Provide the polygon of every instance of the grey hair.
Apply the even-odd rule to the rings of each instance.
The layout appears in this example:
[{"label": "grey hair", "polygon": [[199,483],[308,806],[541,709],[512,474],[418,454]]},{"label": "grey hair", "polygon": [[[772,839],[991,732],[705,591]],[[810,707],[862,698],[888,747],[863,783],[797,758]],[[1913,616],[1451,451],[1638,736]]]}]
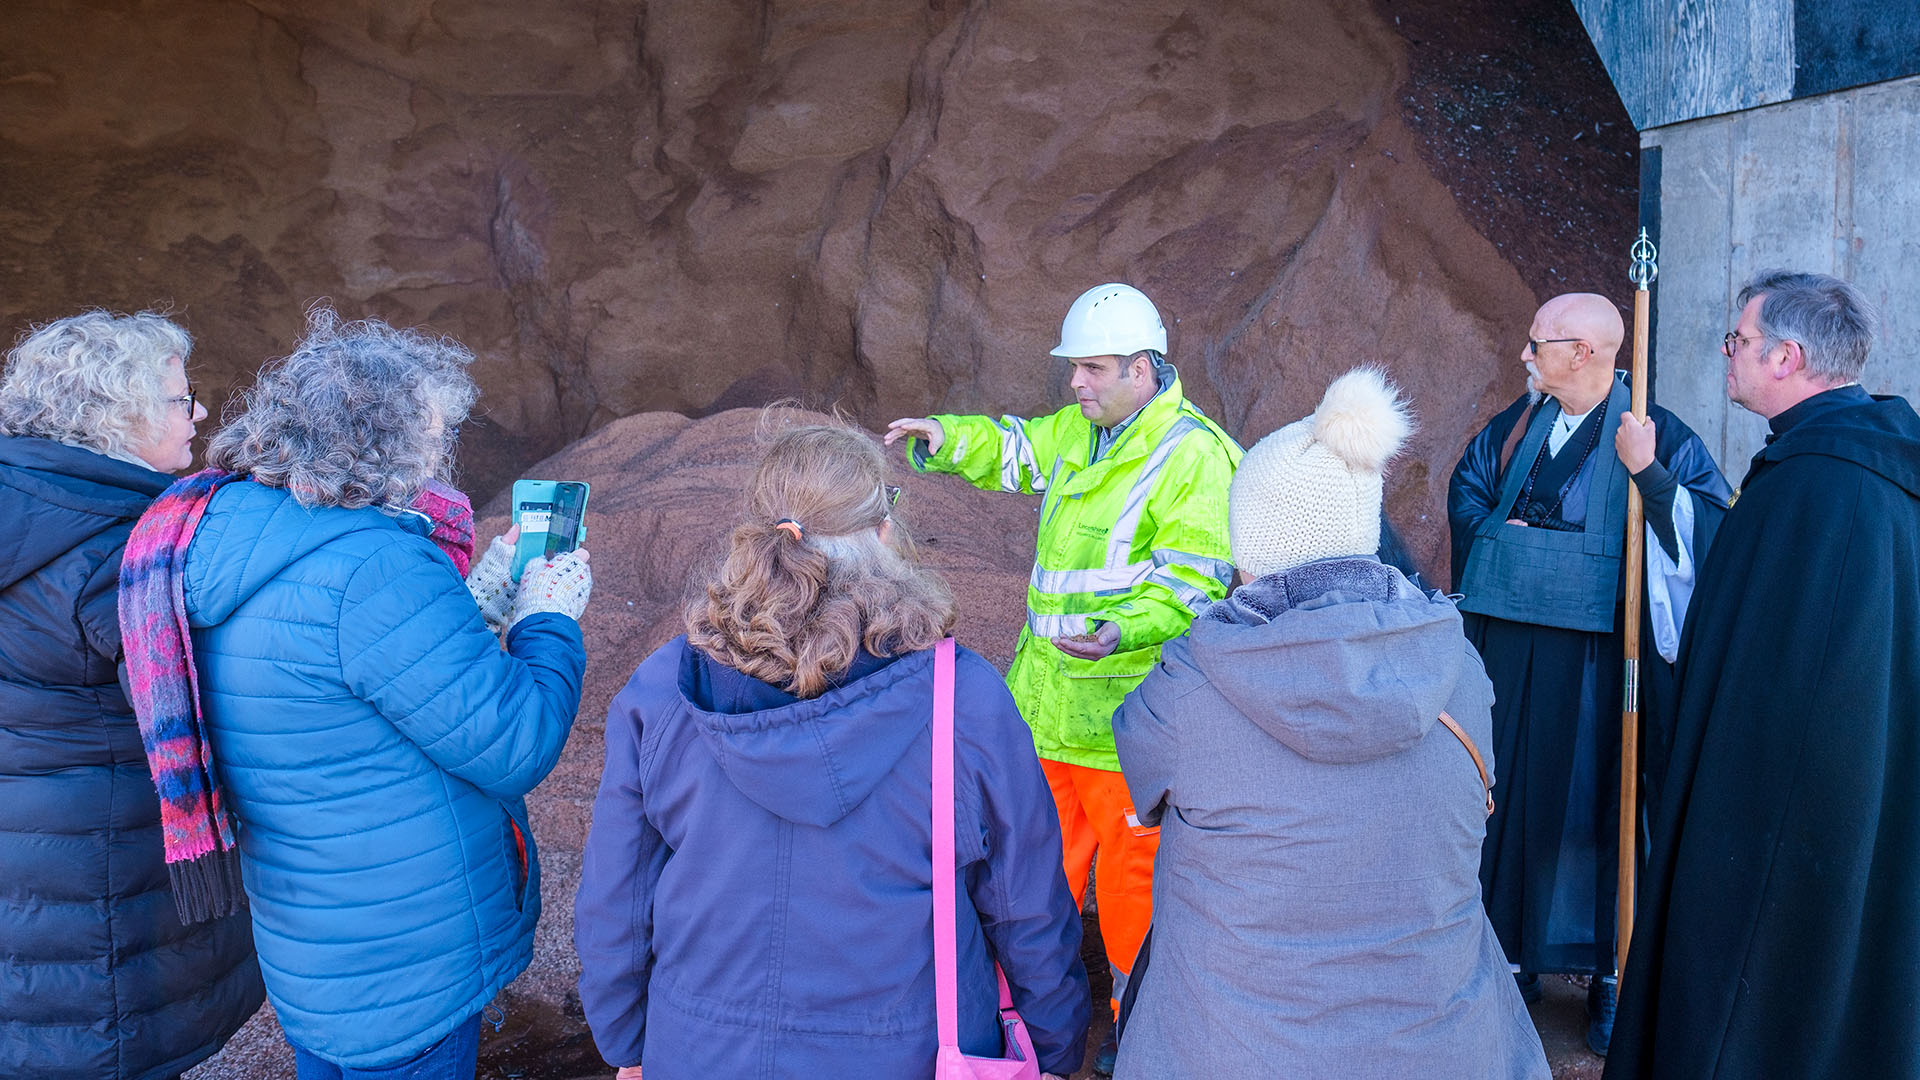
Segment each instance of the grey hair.
[{"label": "grey hair", "polygon": [[0,434],[45,438],[128,460],[136,460],[135,448],[164,427],[172,404],[164,399],[169,362],[176,355],[184,363],[192,351],[192,339],[182,327],[153,311],[121,316],[96,309],[38,326],[23,334],[7,354],[4,374],[0,374]]},{"label": "grey hair", "polygon": [[1769,351],[1787,339],[1801,344],[1810,374],[1832,383],[1856,381],[1865,367],[1877,331],[1878,315],[1859,289],[1847,281],[1821,274],[1772,269],[1759,271],[1740,291],[1736,305],[1742,309],[1756,296],[1763,297],[1757,324]]},{"label": "grey hair", "polygon": [[[302,506],[375,507],[389,513],[400,513],[432,479],[447,477],[457,425],[466,418],[478,392],[467,370],[474,354],[454,340],[372,320],[344,322],[328,307],[312,308],[306,334],[288,357],[269,363],[240,399],[243,408],[210,439],[206,456],[211,465],[250,475],[258,483],[287,489]],[[436,418],[444,425],[437,438],[431,429]]]}]

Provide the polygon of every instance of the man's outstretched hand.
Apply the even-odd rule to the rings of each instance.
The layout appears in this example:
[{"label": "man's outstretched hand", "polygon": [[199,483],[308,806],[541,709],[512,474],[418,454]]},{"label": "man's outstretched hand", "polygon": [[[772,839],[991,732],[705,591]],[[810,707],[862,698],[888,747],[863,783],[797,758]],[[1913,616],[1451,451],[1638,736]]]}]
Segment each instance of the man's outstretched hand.
[{"label": "man's outstretched hand", "polygon": [[884,441],[884,445],[891,446],[902,438],[919,438],[927,441],[929,453],[937,453],[944,441],[944,430],[939,421],[931,418],[901,418],[890,422]]},{"label": "man's outstretched hand", "polygon": [[1121,632],[1117,623],[1108,622],[1101,625],[1099,629],[1090,635],[1053,637],[1051,641],[1057,649],[1070,656],[1089,661],[1102,659],[1113,652],[1120,642]]}]

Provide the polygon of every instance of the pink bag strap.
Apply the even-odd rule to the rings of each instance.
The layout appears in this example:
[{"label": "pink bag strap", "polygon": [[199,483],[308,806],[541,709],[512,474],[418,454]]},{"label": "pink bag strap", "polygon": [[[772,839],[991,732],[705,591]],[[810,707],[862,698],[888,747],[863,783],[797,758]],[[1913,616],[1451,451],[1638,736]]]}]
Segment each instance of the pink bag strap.
[{"label": "pink bag strap", "polygon": [[[939,1045],[957,1047],[956,931],[954,751],[955,641],[949,636],[935,647],[934,698],[932,733],[932,823],[936,998]],[[996,961],[995,967],[1000,1009],[1012,1009],[1012,997],[1004,972]]]},{"label": "pink bag strap", "polygon": [[954,862],[954,747],[953,724],[955,685],[955,642],[950,636],[935,647],[932,740],[932,830],[934,949],[938,1037],[940,1047],[957,1047],[956,940]]}]

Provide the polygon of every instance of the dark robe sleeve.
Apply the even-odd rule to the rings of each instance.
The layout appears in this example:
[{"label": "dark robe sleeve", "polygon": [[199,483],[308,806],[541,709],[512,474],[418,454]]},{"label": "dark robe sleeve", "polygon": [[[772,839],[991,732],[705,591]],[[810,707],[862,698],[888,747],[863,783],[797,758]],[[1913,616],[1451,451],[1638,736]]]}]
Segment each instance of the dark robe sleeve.
[{"label": "dark robe sleeve", "polygon": [[1657,458],[1644,469],[1630,474],[1644,501],[1645,519],[1669,559],[1677,561],[1679,557],[1679,539],[1673,515],[1679,484],[1670,471]]},{"label": "dark robe sleeve", "polygon": [[[1664,662],[1661,617],[1680,621],[1663,624],[1684,643],[1684,620],[1689,616],[1703,563],[1728,508],[1730,490],[1703,443],[1684,423],[1665,410],[1653,405],[1649,411],[1657,432],[1655,462],[1633,478],[1646,502],[1646,521],[1666,559],[1657,561],[1651,549],[1647,554],[1645,585],[1648,601],[1643,610],[1642,649],[1642,749],[1643,794],[1649,809],[1656,807],[1665,790],[1673,736],[1674,668]],[[1691,533],[1683,538],[1676,532],[1675,505],[1682,491],[1687,493],[1691,515]],[[1683,561],[1691,567],[1691,575],[1666,579]],[[1656,593],[1668,603],[1664,616]],[[1682,561],[1682,547],[1691,557]]]},{"label": "dark robe sleeve", "polygon": [[1459,592],[1475,532],[1488,515],[1494,512],[1499,493],[1501,474],[1498,458],[1502,444],[1517,422],[1527,402],[1524,395],[1499,414],[1469,442],[1450,479],[1448,490],[1448,512],[1451,541],[1451,574],[1453,591]]},{"label": "dark robe sleeve", "polygon": [[1677,557],[1678,537],[1672,537],[1673,546],[1669,546],[1673,517],[1673,500],[1680,487],[1690,491],[1694,504],[1694,525],[1690,548],[1696,562],[1704,558],[1731,502],[1732,489],[1701,439],[1673,413],[1652,405],[1648,411],[1656,426],[1656,463],[1647,472],[1663,471],[1670,484],[1662,494],[1664,502],[1659,520],[1665,522],[1664,530],[1656,519],[1654,497],[1636,474],[1635,479],[1647,504],[1648,519],[1670,557]]}]

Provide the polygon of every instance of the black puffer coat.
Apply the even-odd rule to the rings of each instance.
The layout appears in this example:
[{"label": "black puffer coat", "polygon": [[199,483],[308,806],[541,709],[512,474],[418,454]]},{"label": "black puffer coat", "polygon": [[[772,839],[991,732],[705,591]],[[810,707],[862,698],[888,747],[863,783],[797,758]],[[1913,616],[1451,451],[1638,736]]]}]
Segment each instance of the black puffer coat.
[{"label": "black puffer coat", "polygon": [[134,718],[118,678],[117,574],[131,525],[172,477],[46,439],[0,437],[0,1076],[60,1080],[141,1080],[173,1076],[214,1053],[263,1001],[247,913],[189,928],[179,922],[165,870],[157,799]]}]

